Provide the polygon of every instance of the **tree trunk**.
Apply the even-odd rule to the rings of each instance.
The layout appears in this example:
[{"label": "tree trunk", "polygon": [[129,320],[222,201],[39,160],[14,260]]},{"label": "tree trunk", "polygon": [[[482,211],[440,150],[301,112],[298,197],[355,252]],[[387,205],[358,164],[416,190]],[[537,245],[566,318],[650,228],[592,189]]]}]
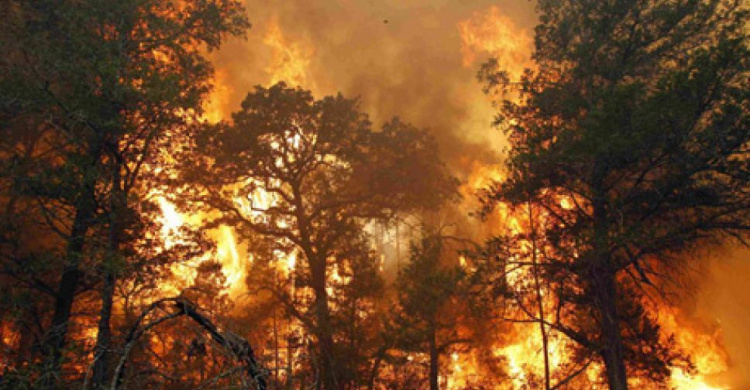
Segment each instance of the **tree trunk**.
[{"label": "tree trunk", "polygon": [[79,268],[84,247],[85,237],[89,230],[93,213],[93,194],[80,202],[75,215],[70,237],[66,250],[66,263],[55,297],[54,310],[51,325],[45,340],[43,351],[45,358],[42,376],[39,383],[41,389],[54,388],[58,382],[62,360],[62,351],[65,346],[72,306],[81,275]]},{"label": "tree trunk", "polygon": [[601,354],[605,364],[609,386],[611,390],[626,390],[628,389],[622,341],[620,331],[620,327],[616,304],[616,287],[614,277],[615,276],[605,270],[601,270],[596,276],[596,291],[599,308],[601,332],[604,344]]},{"label": "tree trunk", "polygon": [[548,336],[545,325],[545,314],[543,296],[540,279],[537,252],[537,241],[536,228],[531,199],[529,197],[528,206],[528,215],[531,233],[531,254],[533,270],[533,276],[536,293],[538,315],[539,317],[539,324],[542,341],[544,364],[544,373],[545,389],[548,390],[551,388],[551,377],[549,359],[549,347]]},{"label": "tree trunk", "polygon": [[104,278],[101,295],[102,303],[96,343],[94,351],[93,389],[104,388],[109,368],[110,359],[109,355],[111,340],[111,321],[116,279],[115,270],[116,264],[106,264],[106,262],[112,263],[120,254],[120,238],[123,227],[123,214],[127,208],[127,193],[123,187],[120,173],[119,165],[113,168],[112,187],[110,197],[108,251],[108,258],[102,268]]},{"label": "tree trunk", "polygon": [[43,372],[38,381],[38,388],[45,389],[56,387],[59,380],[62,361],[62,351],[65,346],[72,307],[81,276],[80,265],[82,259],[87,234],[92,225],[95,212],[96,180],[98,176],[97,168],[103,145],[99,139],[93,138],[90,143],[87,152],[89,160],[83,171],[82,187],[75,203],[75,214],[65,253],[65,262],[60,282],[55,295],[54,309],[51,324],[44,341],[42,351],[44,357]]},{"label": "tree trunk", "polygon": [[604,190],[605,165],[597,160],[592,182],[594,222],[593,263],[590,278],[592,283],[593,295],[600,319],[600,333],[603,344],[601,354],[604,361],[610,390],[628,390],[627,379],[617,306],[617,290],[615,272],[609,252],[609,226],[607,210],[606,194]]},{"label": "tree trunk", "polygon": [[314,306],[317,323],[315,331],[318,344],[318,380],[317,389],[322,388],[328,390],[333,390],[338,389],[337,379],[335,369],[333,350],[334,345],[330,320],[330,312],[328,298],[328,294],[326,288],[326,267],[325,258],[317,258],[311,262],[312,285],[315,296]]},{"label": "tree trunk", "polygon": [[429,380],[430,386],[430,390],[439,390],[439,353],[437,343],[437,335],[435,330],[433,327],[430,337],[429,343],[430,365]]},{"label": "tree trunk", "polygon": [[112,272],[107,272],[104,279],[104,283],[102,289],[102,306],[100,314],[100,320],[98,325],[98,329],[96,345],[94,349],[94,364],[92,380],[92,388],[96,389],[100,389],[105,387],[110,360],[111,328],[110,324],[111,320],[115,282],[115,278]]},{"label": "tree trunk", "polygon": [[368,382],[367,389],[370,390],[374,390],[375,386],[375,381],[378,375],[379,370],[382,360],[381,356],[376,356],[375,361],[374,361],[368,378]]},{"label": "tree trunk", "polygon": [[287,365],[286,370],[286,379],[285,388],[289,390],[294,390],[293,360],[294,355],[292,348],[293,348],[292,343],[293,338],[290,329],[290,322],[287,323],[286,331],[287,335],[287,354],[286,361]]},{"label": "tree trunk", "polygon": [[273,309],[273,326],[274,348],[274,365],[275,369],[274,372],[274,385],[280,387],[279,374],[281,369],[280,364],[279,338],[277,311],[275,305]]}]

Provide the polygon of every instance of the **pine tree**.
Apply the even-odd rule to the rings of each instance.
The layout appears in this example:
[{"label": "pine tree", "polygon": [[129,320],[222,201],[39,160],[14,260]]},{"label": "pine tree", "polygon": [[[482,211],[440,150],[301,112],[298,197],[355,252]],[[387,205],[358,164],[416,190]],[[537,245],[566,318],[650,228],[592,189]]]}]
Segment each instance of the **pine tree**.
[{"label": "pine tree", "polygon": [[550,218],[540,235],[555,244],[544,273],[565,308],[566,317],[551,326],[575,340],[583,349],[597,353],[606,368],[606,379],[612,389],[627,389],[629,376],[645,376],[658,381],[664,380],[677,357],[666,344],[659,348],[660,330],[640,299],[649,290],[661,288],[665,279],[686,267],[685,253],[699,246],[746,240],[750,215],[748,152],[749,141],[747,7],[738,1],[711,0],[639,1],[548,0],[537,3],[541,21],[536,30],[535,70],[529,70],[519,83],[513,83],[490,63],[479,73],[490,88],[513,88],[517,98],[501,101],[498,121],[506,128],[511,144],[507,181],[490,189],[484,202],[491,208],[497,201],[519,206],[529,199]]}]

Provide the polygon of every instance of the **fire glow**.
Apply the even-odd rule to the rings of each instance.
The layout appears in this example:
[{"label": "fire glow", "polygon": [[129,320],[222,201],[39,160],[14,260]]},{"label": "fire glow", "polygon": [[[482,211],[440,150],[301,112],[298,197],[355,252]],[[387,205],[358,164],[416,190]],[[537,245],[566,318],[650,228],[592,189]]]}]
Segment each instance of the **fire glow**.
[{"label": "fire glow", "polygon": [[[464,66],[471,67],[481,55],[489,55],[499,59],[502,66],[511,70],[512,77],[518,78],[526,67],[530,66],[531,39],[526,31],[519,29],[498,7],[493,6],[482,12],[478,12],[457,24],[462,40],[461,56]],[[676,333],[679,346],[689,352],[696,365],[694,373],[688,373],[678,367],[672,369],[670,385],[679,390],[726,390],[732,387],[715,387],[708,384],[706,377],[719,375],[728,369],[727,357],[719,342],[720,334],[704,334],[679,325],[670,310],[666,309],[660,315],[660,322],[668,334]],[[284,33],[276,18],[271,18],[262,41],[271,51],[271,61],[265,69],[269,76],[269,84],[283,81],[293,85],[315,85],[315,80],[311,76],[310,67],[314,59],[315,49],[293,41]],[[544,371],[541,337],[535,325],[513,325],[513,341],[494,347],[495,355],[506,359],[511,380],[508,389],[518,390],[528,388],[528,373],[538,376]],[[217,254],[227,281],[227,292],[234,297],[245,291],[242,287],[250,255],[240,251],[231,227],[222,226],[213,236],[218,248]],[[449,356],[448,375],[443,379],[450,389],[460,389],[470,385],[472,379],[483,376],[471,353],[454,353]],[[470,199],[479,191],[505,179],[502,171],[498,165],[485,165],[474,162],[467,183],[462,189],[464,196]],[[216,123],[226,117],[220,108],[225,106],[232,89],[226,86],[226,73],[219,64],[216,83],[204,118]],[[554,375],[569,359],[570,349],[565,346],[570,342],[561,334],[548,330],[550,339],[549,350],[550,367]],[[520,234],[523,216],[512,215],[509,209],[501,206],[493,223],[498,226],[489,227],[489,231],[508,229]],[[161,197],[159,203],[163,213],[165,236],[186,223],[186,217],[177,212],[173,205]],[[251,214],[262,217],[262,209],[273,206],[273,197],[260,189],[253,197]],[[601,367],[592,363],[584,374],[593,382],[586,385],[593,389],[605,388],[595,383]],[[286,273],[293,271],[296,265],[296,254],[277,259]],[[521,283],[529,278],[528,269],[523,268],[509,275],[513,283]],[[174,271],[188,283],[195,276],[186,269]],[[330,274],[331,283],[342,283],[341,277],[336,271]],[[573,207],[570,199],[564,198],[560,200],[562,208]],[[461,266],[466,265],[466,258],[460,257]],[[464,207],[477,207],[471,201]],[[250,207],[248,202],[239,201],[246,207]],[[553,306],[552,302],[545,302],[545,306]]]},{"label": "fire glow", "polygon": [[[120,389],[123,372],[147,367],[163,369],[153,386],[181,386],[168,361],[184,370],[188,379],[205,387],[228,385],[241,376],[241,388],[281,388],[312,387],[339,388],[425,388],[429,373],[430,389],[608,389],[609,361],[602,357],[610,344],[597,340],[590,346],[562,330],[560,318],[588,325],[586,315],[562,308],[563,292],[539,281],[546,252],[540,226],[556,226],[555,212],[593,211],[593,200],[545,188],[539,191],[553,204],[548,208],[502,200],[488,200],[514,178],[510,165],[504,165],[519,120],[502,121],[498,112],[503,100],[521,102],[520,84],[540,67],[536,55],[532,4],[520,6],[506,1],[436,5],[382,4],[357,0],[318,7],[294,0],[287,5],[257,4],[258,18],[248,39],[205,50],[214,70],[202,101],[180,121],[179,145],[168,145],[111,176],[136,168],[170,178],[156,188],[138,189],[154,218],[142,245],[158,242],[158,248],[133,246],[156,259],[142,275],[116,281],[109,308],[119,355],[108,369],[113,389]],[[398,122],[383,119],[397,114],[435,140],[455,181],[450,205],[432,214],[417,206],[407,210],[356,208],[357,200],[389,205],[387,196],[369,198],[355,190],[335,188],[331,172],[355,172],[362,175],[345,183],[351,187],[373,185],[383,178],[356,163],[387,166],[389,156],[368,156],[379,144],[345,145],[350,155],[368,155],[352,164],[332,152],[315,153],[336,142],[303,127],[326,126],[326,105],[350,95],[357,131],[378,123],[387,123],[355,141],[378,139]],[[721,278],[694,281],[690,270],[678,276],[687,294],[671,297],[633,294],[658,336],[678,357],[657,368],[664,382],[657,385],[652,377],[627,375],[627,387],[634,389],[740,390],[745,347],[733,347],[739,322],[725,327],[718,310],[704,310],[703,294],[721,284]],[[274,120],[257,114],[251,85],[263,94],[293,91],[271,104],[270,113],[294,112],[277,134],[244,128],[262,135],[250,141],[270,150],[268,159],[247,169],[227,156],[208,157],[194,164],[227,168],[232,177],[215,179],[215,193],[200,187],[170,191],[182,174],[189,176],[192,161],[175,161],[175,149],[227,147],[227,155],[245,152],[217,135],[249,116],[251,127],[262,128]],[[71,311],[81,317],[64,329],[85,353],[64,350],[63,372],[88,387],[101,352],[97,340],[109,330],[95,320],[93,286],[118,273],[130,272],[111,248],[96,249],[103,262],[82,273],[81,297]],[[442,285],[477,283],[446,298],[431,290],[425,304],[408,307],[408,294],[416,294],[405,281],[420,256],[419,243],[428,223],[438,226],[436,236],[451,243],[423,275],[444,270]],[[3,353],[35,344],[15,322],[0,318],[0,388],[6,372],[31,370],[42,363]],[[290,166],[301,166],[294,179],[324,166],[331,171],[309,176],[331,186],[320,191],[327,202],[314,212],[316,204],[303,196],[306,176],[296,187],[273,175]],[[496,66],[507,90],[482,89],[482,64]],[[395,314],[408,308],[414,311],[435,309],[422,329]],[[403,168],[403,182],[420,179],[426,165]],[[326,379],[327,364],[344,367],[351,377]],[[102,229],[83,234],[117,243],[117,232]],[[709,273],[716,255],[700,253],[697,269]],[[197,255],[186,249],[185,260],[159,257],[183,247],[201,248]],[[319,252],[308,237],[345,249]],[[657,279],[654,286],[640,268],[642,280],[659,291],[675,287]],[[583,246],[574,245],[564,259],[585,259]],[[163,67],[174,60],[156,49],[152,54]],[[511,243],[501,251],[490,251],[494,237]],[[200,307],[189,300],[207,297],[216,307]],[[185,141],[195,126],[203,129],[198,141]],[[491,265],[496,279],[474,276]],[[153,290],[139,296],[138,283],[146,280]],[[201,327],[170,320],[180,317],[195,320]],[[463,311],[487,316],[464,320]],[[327,90],[343,92],[318,101]],[[350,228],[332,239],[339,224]],[[404,184],[382,180],[387,189]]]}]

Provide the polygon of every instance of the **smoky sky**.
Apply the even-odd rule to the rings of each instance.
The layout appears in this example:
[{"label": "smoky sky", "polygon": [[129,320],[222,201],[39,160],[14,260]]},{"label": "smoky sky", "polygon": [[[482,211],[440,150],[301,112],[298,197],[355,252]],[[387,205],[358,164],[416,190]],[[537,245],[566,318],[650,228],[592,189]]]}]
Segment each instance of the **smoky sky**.
[{"label": "smoky sky", "polygon": [[462,62],[461,49],[462,45],[458,24],[462,21],[483,13],[493,6],[515,23],[513,27],[530,35],[536,19],[533,3],[519,0],[422,0],[256,1],[248,0],[245,5],[253,27],[248,33],[246,41],[232,40],[212,56],[217,69],[224,73],[228,91],[220,109],[226,114],[236,109],[244,96],[255,85],[269,85],[274,61],[274,49],[263,40],[273,24],[277,24],[287,43],[295,45],[307,58],[305,79],[301,86],[312,90],[317,97],[341,92],[344,96],[361,100],[363,110],[369,114],[377,126],[395,115],[419,127],[428,129],[438,140],[445,160],[459,177],[465,176],[476,162],[487,164],[498,163],[498,155],[504,145],[503,134],[491,126],[494,112],[476,77],[478,66],[492,54],[479,52],[477,60],[467,67]]}]

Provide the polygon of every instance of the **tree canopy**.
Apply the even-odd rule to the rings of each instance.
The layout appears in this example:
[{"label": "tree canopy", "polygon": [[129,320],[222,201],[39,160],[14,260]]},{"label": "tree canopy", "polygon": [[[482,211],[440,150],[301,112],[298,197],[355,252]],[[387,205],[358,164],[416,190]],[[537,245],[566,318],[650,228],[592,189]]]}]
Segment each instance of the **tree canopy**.
[{"label": "tree canopy", "polygon": [[498,122],[505,126],[512,146],[508,163],[508,179],[485,192],[485,205],[490,209],[499,202],[520,206],[529,202],[546,215],[547,223],[539,228],[551,248],[544,252],[545,274],[559,304],[571,313],[551,326],[602,357],[611,389],[627,389],[627,376],[645,376],[661,382],[678,356],[660,347],[659,328],[643,305],[651,292],[685,267],[685,253],[698,247],[747,238],[750,204],[748,185],[748,47],[745,27],[747,11],[736,1],[687,1],[540,1],[540,23],[536,30],[535,70],[529,70],[517,85],[490,63],[479,73],[490,88],[512,89],[518,98],[502,100]]},{"label": "tree canopy", "polygon": [[279,83],[269,88],[258,87],[246,97],[240,110],[232,115],[232,121],[198,129],[195,140],[181,157],[182,180],[188,183],[189,200],[221,213],[213,223],[226,223],[237,227],[243,236],[252,242],[260,242],[265,249],[265,262],[296,256],[295,284],[312,290],[312,302],[309,307],[295,307],[284,291],[276,291],[282,302],[315,336],[318,344],[319,378],[327,388],[341,387],[339,368],[344,362],[336,362],[330,303],[331,273],[351,274],[362,260],[375,261],[366,243],[365,228],[368,222],[390,220],[398,215],[436,207],[453,194],[455,184],[437,155],[435,141],[425,132],[395,119],[384,124],[380,130],[374,130],[366,115],[359,110],[357,101],[337,95],[316,100],[309,91]]}]

